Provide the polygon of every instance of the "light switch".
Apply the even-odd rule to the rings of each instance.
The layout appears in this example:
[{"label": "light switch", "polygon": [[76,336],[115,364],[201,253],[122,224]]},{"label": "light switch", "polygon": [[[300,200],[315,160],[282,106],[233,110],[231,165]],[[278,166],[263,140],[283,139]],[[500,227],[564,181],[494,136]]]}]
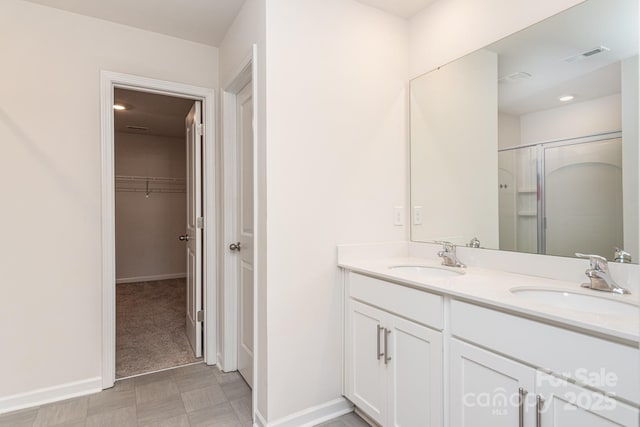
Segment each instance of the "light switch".
[{"label": "light switch", "polygon": [[422,223],[422,206],[414,206],[413,211],[413,225],[421,225]]},{"label": "light switch", "polygon": [[404,218],[403,207],[397,205],[394,209],[394,225],[399,226],[405,225],[404,224]]}]

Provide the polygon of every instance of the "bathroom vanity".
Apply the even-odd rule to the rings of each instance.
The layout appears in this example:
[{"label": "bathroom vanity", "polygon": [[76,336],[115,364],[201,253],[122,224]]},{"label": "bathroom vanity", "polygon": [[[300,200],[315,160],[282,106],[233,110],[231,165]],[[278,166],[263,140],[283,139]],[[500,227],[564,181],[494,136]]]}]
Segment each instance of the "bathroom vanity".
[{"label": "bathroom vanity", "polygon": [[[638,289],[634,288],[631,295],[614,295],[581,288],[579,282],[545,278],[479,267],[474,259],[465,269],[443,267],[436,255],[435,244],[395,244],[392,251],[369,250],[358,247],[340,247],[339,259],[344,287],[344,374],[343,393],[363,414],[382,426],[511,426],[572,427],[637,426],[640,413],[640,311],[638,303]],[[423,248],[418,256],[411,251],[411,245]],[[466,255],[481,251],[466,248]],[[637,279],[636,265],[630,277]]]}]

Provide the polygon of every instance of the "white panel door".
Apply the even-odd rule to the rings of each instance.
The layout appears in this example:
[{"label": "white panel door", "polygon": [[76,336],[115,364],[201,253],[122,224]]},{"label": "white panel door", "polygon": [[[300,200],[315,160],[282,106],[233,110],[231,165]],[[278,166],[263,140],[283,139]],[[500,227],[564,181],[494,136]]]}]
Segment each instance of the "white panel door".
[{"label": "white panel door", "polygon": [[253,387],[254,330],[254,234],[254,165],[253,152],[254,148],[253,119],[253,105],[252,86],[251,81],[238,93],[236,107],[237,127],[236,132],[238,185],[237,210],[238,214],[236,235],[238,240],[236,248],[238,256],[238,370],[248,384]]},{"label": "white panel door", "polygon": [[535,412],[532,404],[535,382],[535,371],[531,368],[495,354],[451,338],[450,352],[451,356],[450,373],[450,425],[460,427],[497,427],[534,426]]},{"label": "white panel door", "polygon": [[198,226],[202,216],[202,168],[201,103],[197,100],[185,119],[186,133],[187,163],[186,167],[187,201],[187,224],[186,235],[180,238],[186,240],[187,250],[187,293],[186,330],[188,339],[197,358],[202,356],[202,322],[198,321],[198,312],[202,310],[202,229]]},{"label": "white panel door", "polygon": [[389,315],[390,320],[386,322],[387,346],[386,358],[390,367],[388,388],[390,395],[389,425],[396,427],[410,427],[414,426],[429,427],[441,427],[443,422],[442,394],[443,390],[443,369],[442,334],[420,325],[394,316]]},{"label": "white panel door", "polygon": [[537,394],[541,396],[542,400],[539,405],[540,426],[545,427],[617,427],[621,426],[630,427],[638,427],[640,413],[638,409],[616,401],[603,395],[539,372],[537,382]]},{"label": "white panel door", "polygon": [[384,337],[383,318],[388,315],[384,312],[349,299],[348,314],[349,318],[348,357],[348,391],[349,397],[357,407],[361,408],[366,414],[381,425],[385,424],[387,413],[386,407],[387,403],[387,369],[384,362]]}]

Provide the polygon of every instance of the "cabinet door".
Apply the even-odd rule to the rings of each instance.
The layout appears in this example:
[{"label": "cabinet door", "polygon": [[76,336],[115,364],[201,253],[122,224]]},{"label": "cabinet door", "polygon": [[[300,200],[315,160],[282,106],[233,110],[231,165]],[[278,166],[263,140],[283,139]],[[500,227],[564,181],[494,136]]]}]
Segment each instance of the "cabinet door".
[{"label": "cabinet door", "polygon": [[539,409],[540,427],[610,427],[617,426],[638,427],[640,413],[638,409],[612,399],[600,393],[594,392],[543,373],[539,372],[537,378],[537,393],[542,399]]},{"label": "cabinet door", "polygon": [[384,357],[382,353],[383,336],[382,319],[386,316],[384,312],[363,304],[350,300],[348,313],[349,317],[347,360],[349,377],[347,383],[347,390],[349,399],[369,416],[380,424],[384,424],[384,417],[386,417],[386,370],[384,366]]},{"label": "cabinet door", "polygon": [[451,338],[450,393],[450,425],[462,427],[511,427],[534,426],[535,412],[532,404],[535,382],[535,371],[531,368],[474,346],[462,342]]},{"label": "cabinet door", "polygon": [[389,425],[395,427],[442,427],[443,410],[442,406],[443,380],[442,334],[425,327],[389,314],[385,332],[387,341],[387,352],[386,356],[389,370]]}]

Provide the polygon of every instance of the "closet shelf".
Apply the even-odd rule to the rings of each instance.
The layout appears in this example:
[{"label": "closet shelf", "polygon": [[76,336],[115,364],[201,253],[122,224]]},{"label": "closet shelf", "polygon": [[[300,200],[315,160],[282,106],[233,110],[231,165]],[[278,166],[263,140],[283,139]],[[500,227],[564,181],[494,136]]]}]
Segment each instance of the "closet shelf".
[{"label": "closet shelf", "polygon": [[134,176],[116,175],[115,180],[115,188],[116,192],[137,192],[144,193],[148,196],[153,193],[186,193],[186,180],[183,178],[161,177],[149,176]]}]

